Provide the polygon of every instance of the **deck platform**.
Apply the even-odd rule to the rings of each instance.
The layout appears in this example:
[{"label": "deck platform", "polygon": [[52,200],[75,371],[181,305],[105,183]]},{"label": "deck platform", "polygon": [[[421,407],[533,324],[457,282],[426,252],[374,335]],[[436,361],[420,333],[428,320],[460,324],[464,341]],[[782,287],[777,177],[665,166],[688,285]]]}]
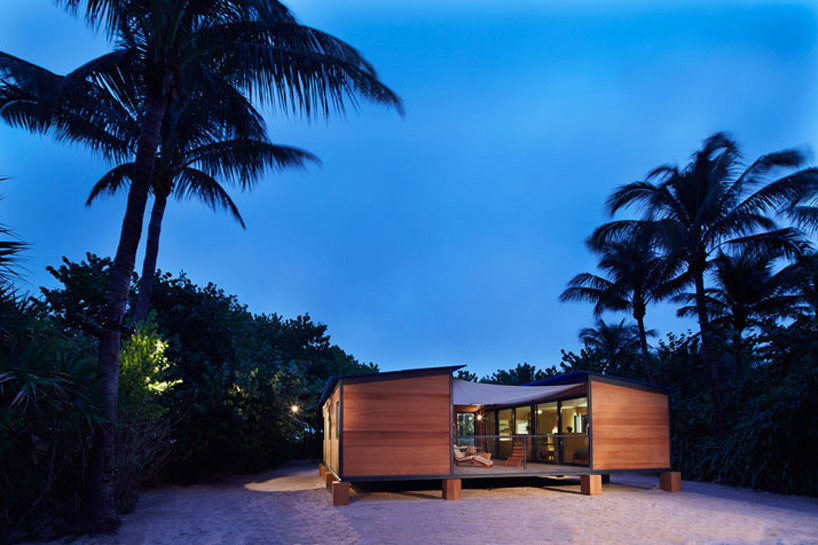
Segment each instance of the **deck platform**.
[{"label": "deck platform", "polygon": [[487,467],[475,465],[456,465],[453,470],[453,474],[459,478],[482,478],[520,476],[548,476],[571,475],[584,475],[592,473],[587,466],[564,465],[545,463],[527,462],[526,467],[518,466],[505,466],[501,460],[491,467]]}]

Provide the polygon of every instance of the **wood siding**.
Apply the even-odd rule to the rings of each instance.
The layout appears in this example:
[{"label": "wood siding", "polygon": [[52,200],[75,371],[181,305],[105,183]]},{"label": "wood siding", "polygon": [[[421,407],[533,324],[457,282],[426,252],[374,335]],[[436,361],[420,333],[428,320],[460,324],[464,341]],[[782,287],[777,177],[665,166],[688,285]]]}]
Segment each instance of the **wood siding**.
[{"label": "wood siding", "polygon": [[329,399],[325,403],[323,410],[325,417],[325,428],[323,442],[323,459],[326,465],[333,469],[336,473],[340,473],[339,456],[340,449],[339,448],[340,442],[336,432],[337,427],[336,420],[339,415],[336,415],[336,404],[340,399],[340,386],[337,385]]},{"label": "wood siding", "polygon": [[591,381],[591,427],[594,470],[615,469],[646,469],[670,467],[669,397],[665,394],[652,392],[595,381]]},{"label": "wood siding", "polygon": [[345,384],[343,407],[343,476],[418,475],[449,474],[451,453],[450,436],[450,374],[442,374],[424,377]]}]

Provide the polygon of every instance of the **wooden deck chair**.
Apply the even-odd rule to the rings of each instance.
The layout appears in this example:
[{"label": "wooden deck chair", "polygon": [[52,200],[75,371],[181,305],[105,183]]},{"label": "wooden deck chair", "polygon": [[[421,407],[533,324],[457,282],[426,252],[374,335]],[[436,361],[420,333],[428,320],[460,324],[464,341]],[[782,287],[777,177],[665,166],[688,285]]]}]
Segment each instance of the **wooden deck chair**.
[{"label": "wooden deck chair", "polygon": [[453,449],[454,459],[456,464],[463,464],[478,465],[486,467],[491,467],[495,464],[493,461],[477,454],[469,455],[463,455],[458,447],[454,444]]},{"label": "wooden deck chair", "polygon": [[512,454],[505,462],[505,466],[519,466],[523,465],[523,461],[526,454],[525,451],[525,445],[522,441],[512,445]]}]

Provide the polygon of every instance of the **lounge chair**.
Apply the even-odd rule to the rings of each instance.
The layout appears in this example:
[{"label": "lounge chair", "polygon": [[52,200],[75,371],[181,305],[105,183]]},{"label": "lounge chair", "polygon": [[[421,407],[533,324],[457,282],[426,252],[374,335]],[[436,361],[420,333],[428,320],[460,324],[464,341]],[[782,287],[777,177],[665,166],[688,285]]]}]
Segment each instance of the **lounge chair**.
[{"label": "lounge chair", "polygon": [[477,454],[467,455],[462,454],[459,448],[455,445],[453,445],[453,449],[454,459],[456,464],[463,464],[478,465],[486,467],[491,467],[495,464],[493,461]]},{"label": "lounge chair", "polygon": [[512,454],[505,462],[505,466],[522,466],[524,461],[525,453],[525,444],[521,442],[513,445]]}]

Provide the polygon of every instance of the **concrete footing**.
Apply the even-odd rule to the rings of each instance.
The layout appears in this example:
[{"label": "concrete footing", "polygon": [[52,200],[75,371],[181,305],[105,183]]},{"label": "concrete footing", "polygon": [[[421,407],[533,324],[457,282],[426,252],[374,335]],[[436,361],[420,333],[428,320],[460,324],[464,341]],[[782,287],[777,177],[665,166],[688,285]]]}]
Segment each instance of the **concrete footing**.
[{"label": "concrete footing", "polygon": [[345,506],[350,504],[350,482],[333,481],[332,486],[332,497],[334,506]]},{"label": "concrete footing", "polygon": [[602,492],[602,475],[580,475],[580,490],[583,495],[600,495]]},{"label": "concrete footing", "polygon": [[672,492],[679,492],[682,490],[681,481],[681,472],[663,472],[659,474],[660,488],[665,491]]},{"label": "concrete footing", "polygon": [[443,479],[442,484],[442,491],[443,499],[450,501],[457,501],[462,499],[462,483],[460,479]]}]

